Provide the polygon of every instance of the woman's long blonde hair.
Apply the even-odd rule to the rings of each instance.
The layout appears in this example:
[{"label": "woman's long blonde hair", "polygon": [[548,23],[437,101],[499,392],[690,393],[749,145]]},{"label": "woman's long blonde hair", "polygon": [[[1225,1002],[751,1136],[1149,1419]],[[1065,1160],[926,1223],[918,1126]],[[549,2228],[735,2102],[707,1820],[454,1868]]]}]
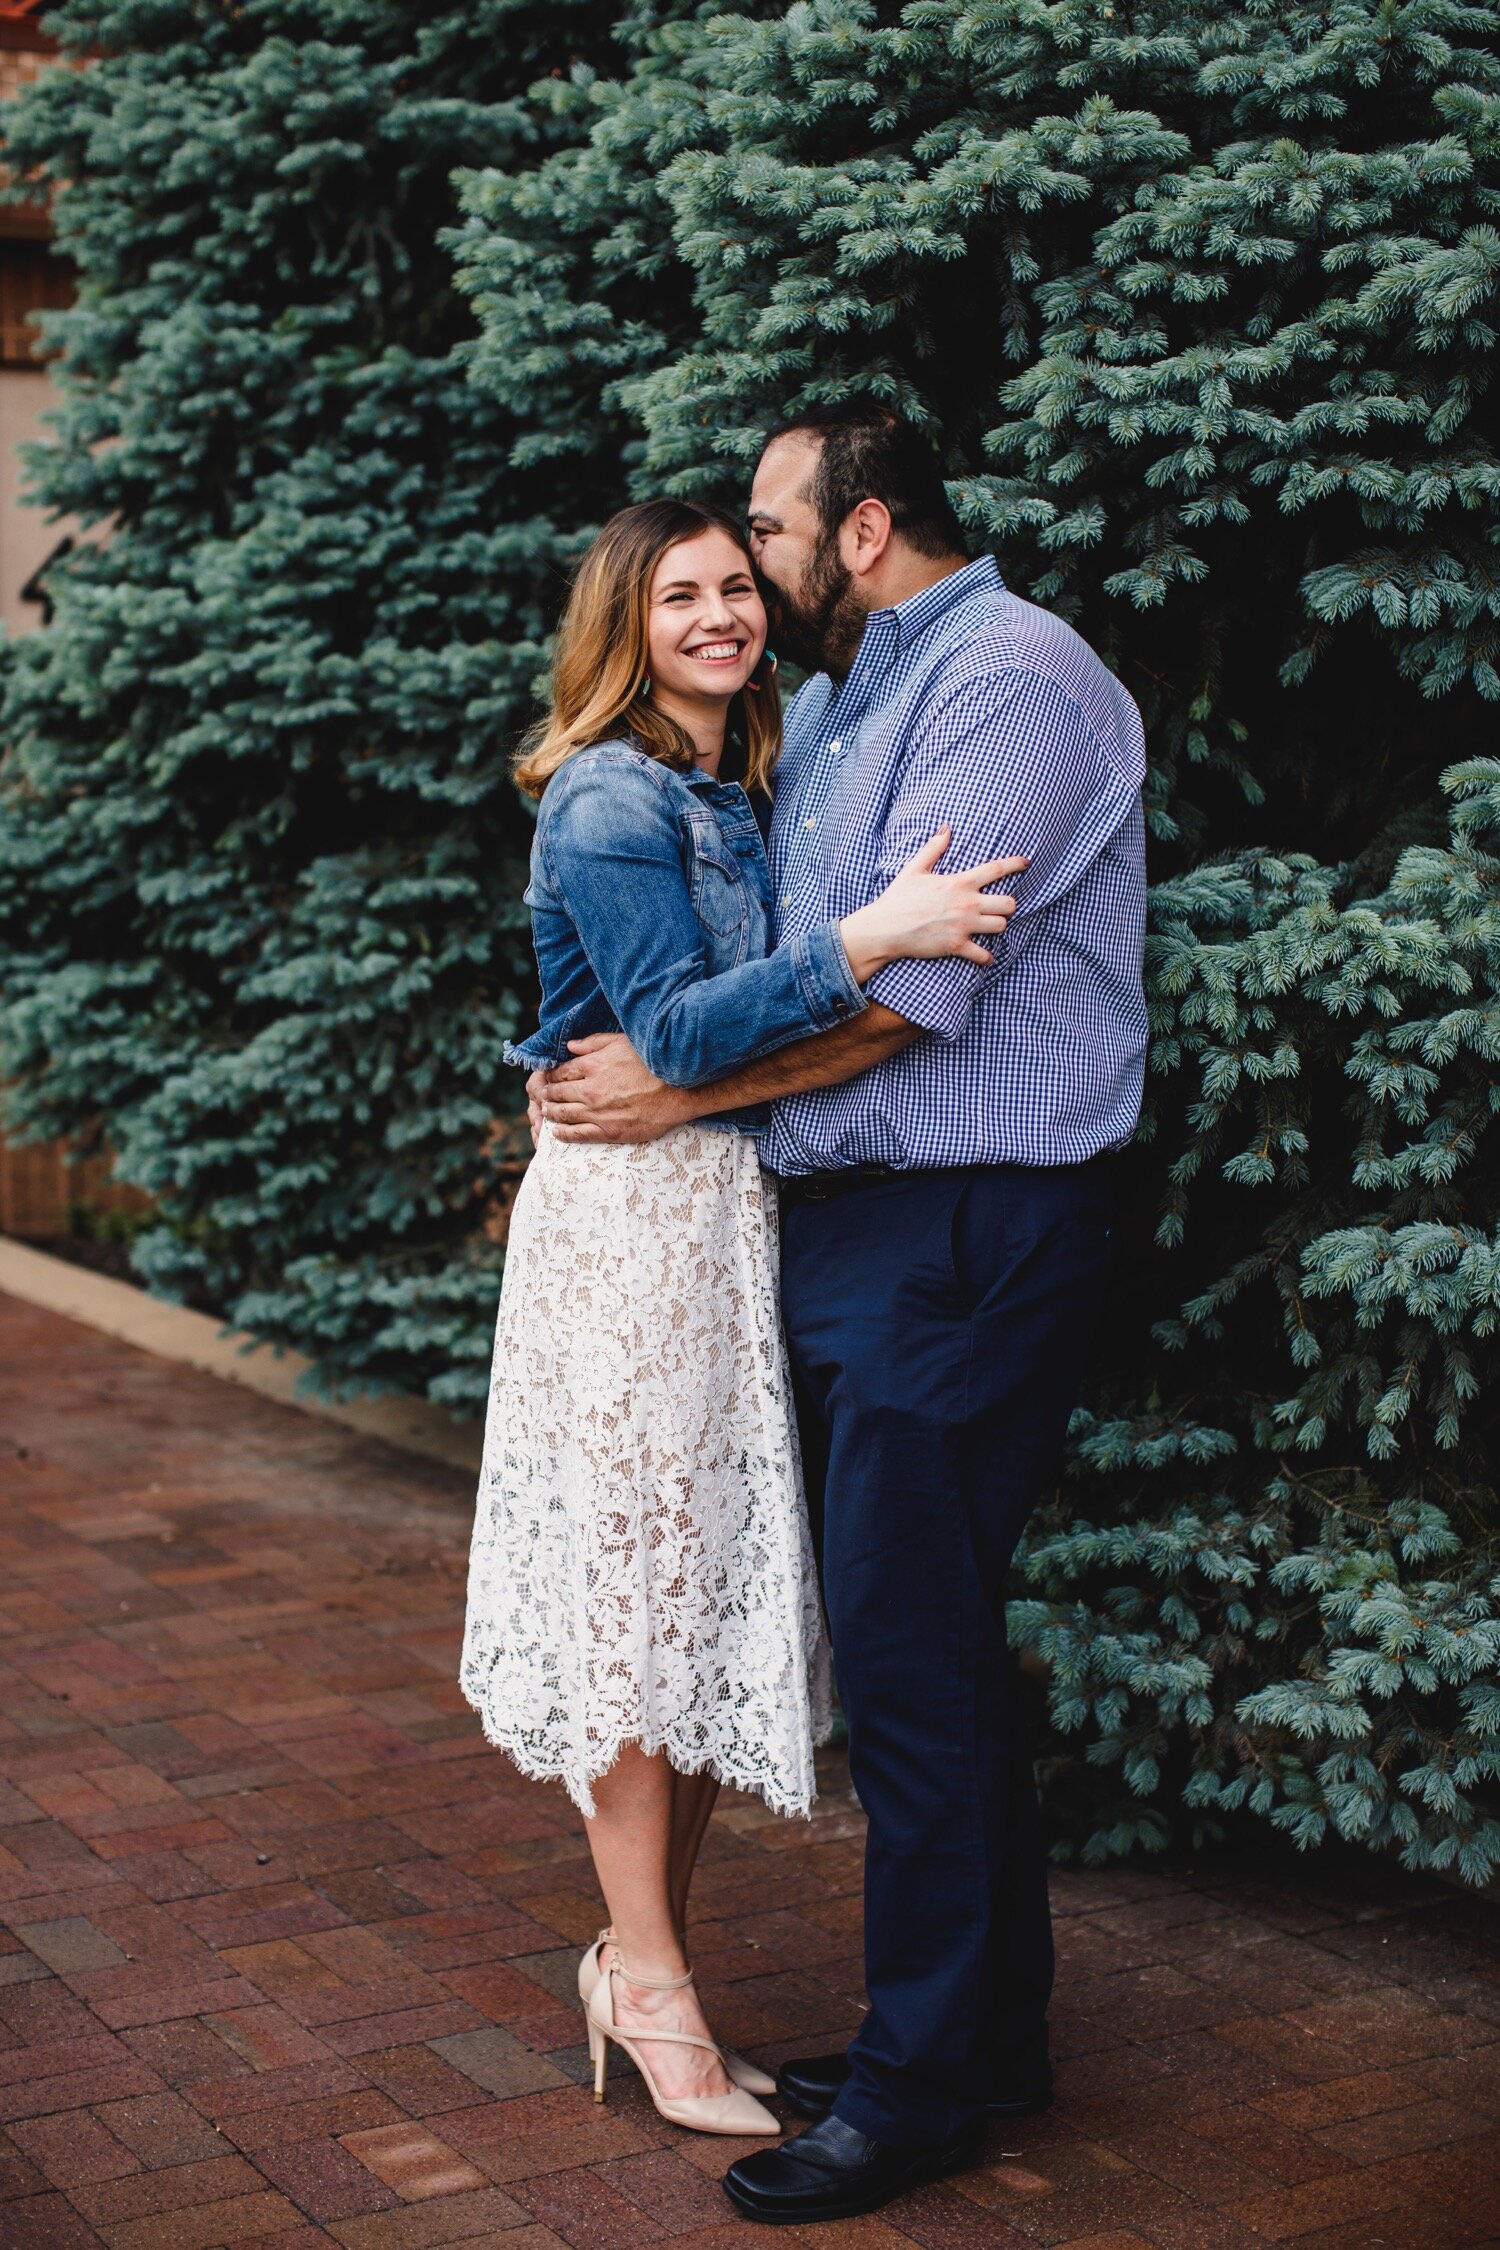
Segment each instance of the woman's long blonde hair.
[{"label": "woman's long blonde hair", "polygon": [[[582,749],[615,736],[628,736],[645,752],[676,770],[693,770],[695,747],[684,729],[650,704],[649,693],[648,617],[651,586],[659,560],[670,547],[712,529],[723,531],[749,557],[744,535],[731,518],[711,505],[663,498],[626,508],[607,522],[581,560],[560,626],[552,668],[550,712],[527,738],[515,766],[516,782],[536,798],[562,764]],[[733,698],[728,716],[725,752],[742,745],[746,788],[766,789],[781,746],[781,714],[772,665],[762,662],[752,689]]]}]

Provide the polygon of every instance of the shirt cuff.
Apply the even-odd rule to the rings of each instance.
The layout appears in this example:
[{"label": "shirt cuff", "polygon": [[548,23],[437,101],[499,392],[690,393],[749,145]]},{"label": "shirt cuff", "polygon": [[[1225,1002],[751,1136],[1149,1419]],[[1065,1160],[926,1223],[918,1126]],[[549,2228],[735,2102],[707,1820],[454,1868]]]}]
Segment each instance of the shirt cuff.
[{"label": "shirt cuff", "polygon": [[865,1010],[868,1004],[865,993],[853,975],[837,924],[826,924],[808,934],[797,936],[788,948],[808,1010],[819,1031],[833,1028]]},{"label": "shirt cuff", "polygon": [[976,964],[952,958],[938,959],[904,958],[888,965],[870,982],[868,998],[890,1009],[921,1029],[944,1039],[955,1039],[966,1030],[981,981],[992,972]]}]

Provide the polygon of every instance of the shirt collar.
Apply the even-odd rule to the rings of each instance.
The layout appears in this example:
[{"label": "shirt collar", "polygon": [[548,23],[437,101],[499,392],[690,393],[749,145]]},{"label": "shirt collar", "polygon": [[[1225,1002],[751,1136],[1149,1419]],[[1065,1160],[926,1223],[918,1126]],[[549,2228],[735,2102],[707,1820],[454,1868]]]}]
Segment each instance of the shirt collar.
[{"label": "shirt collar", "polygon": [[899,605],[870,614],[866,631],[879,624],[886,633],[894,627],[896,647],[905,650],[956,604],[979,590],[1003,591],[1003,583],[994,556],[986,554],[928,586]]},{"label": "shirt collar", "polygon": [[960,603],[979,591],[1003,592],[1003,583],[994,556],[985,555],[933,583],[899,604],[870,613],[843,692],[854,688],[856,700],[873,678],[908,650]]}]

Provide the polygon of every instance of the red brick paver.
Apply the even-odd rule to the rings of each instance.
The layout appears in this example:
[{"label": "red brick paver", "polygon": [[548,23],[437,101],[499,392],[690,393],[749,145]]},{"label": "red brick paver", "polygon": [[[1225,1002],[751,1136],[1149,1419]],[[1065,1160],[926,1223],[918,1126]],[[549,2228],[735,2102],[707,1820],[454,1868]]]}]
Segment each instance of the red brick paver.
[{"label": "red brick paver", "polygon": [[[0,1302],[0,2250],[303,2250],[502,2244],[509,2250],[725,2250],[760,2238],[726,2206],[716,2182],[737,2147],[664,2127],[627,2071],[595,2107],[573,1989],[577,1952],[602,1916],[577,1818],[559,1791],[526,1785],[484,1744],[454,1685],[470,1492],[466,1481],[3,1298]],[[1057,2103],[1045,2117],[994,2130],[985,2167],[856,2222],[781,2237],[820,2250],[1241,2250],[1448,2250],[1500,2242],[1500,1952],[1494,1908],[1369,1863],[1266,1858],[1058,1875]],[[693,1939],[711,2019],[763,2062],[834,2044],[859,2020],[860,1816],[835,1758],[815,1820],[785,1824],[745,1798],[727,1797],[709,1833]]]}]

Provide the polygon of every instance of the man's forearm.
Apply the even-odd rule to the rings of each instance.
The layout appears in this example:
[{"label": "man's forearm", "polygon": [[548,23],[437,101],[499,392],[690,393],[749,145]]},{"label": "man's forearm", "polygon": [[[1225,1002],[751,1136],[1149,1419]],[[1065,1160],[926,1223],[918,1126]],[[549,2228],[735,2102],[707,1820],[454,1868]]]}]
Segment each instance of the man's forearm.
[{"label": "man's forearm", "polygon": [[686,1117],[695,1118],[743,1108],[783,1096],[843,1082],[903,1050],[921,1035],[917,1025],[873,1001],[860,1016],[848,1023],[788,1044],[726,1076],[682,1095]]},{"label": "man's forearm", "polygon": [[796,1041],[723,1077],[692,1088],[673,1088],[653,1076],[621,1033],[597,1034],[571,1044],[569,1060],[528,1080],[534,1131],[544,1122],[565,1140],[624,1143],[649,1141],[696,1119],[757,1105],[780,1096],[844,1082],[903,1050],[921,1035],[918,1027],[891,1010],[873,1002],[852,1022]]}]

